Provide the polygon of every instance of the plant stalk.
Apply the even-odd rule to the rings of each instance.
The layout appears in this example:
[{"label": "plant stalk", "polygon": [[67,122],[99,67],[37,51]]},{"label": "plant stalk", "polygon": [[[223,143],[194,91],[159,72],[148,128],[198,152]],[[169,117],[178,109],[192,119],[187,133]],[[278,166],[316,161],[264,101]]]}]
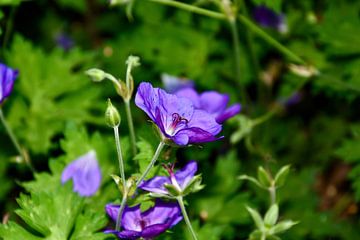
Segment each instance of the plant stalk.
[{"label": "plant stalk", "polygon": [[127,195],[126,191],[128,190],[124,189],[124,192],[121,204],[119,210],[117,217],[115,230],[118,231],[122,230],[121,229],[121,224],[122,216],[126,203],[127,199]]},{"label": "plant stalk", "polygon": [[195,232],[192,227],[191,223],[187,214],[183,200],[182,196],[178,197],[177,196],[177,200],[180,206],[182,213],[183,216],[189,230],[192,236],[193,240],[197,240],[197,237]]},{"label": "plant stalk", "polygon": [[133,155],[134,157],[137,153],[136,142],[135,132],[134,128],[132,115],[130,105],[130,101],[125,101],[125,106],[127,118],[130,135],[131,146]]},{"label": "plant stalk", "polygon": [[124,164],[121,147],[119,133],[119,128],[120,127],[116,126],[112,129],[114,129],[114,134],[115,138],[116,146],[118,157],[119,166],[120,174],[123,184],[123,188],[125,192],[126,189],[126,181],[124,168]]},{"label": "plant stalk", "polygon": [[136,183],[136,187],[142,182],[149,172],[154,165],[158,158],[161,152],[165,145],[166,144],[162,141],[161,141],[158,146],[154,155],[151,161],[142,175]]},{"label": "plant stalk", "polygon": [[6,131],[12,142],[19,154],[23,159],[31,171],[34,173],[36,172],[34,168],[31,163],[30,159],[29,158],[25,153],[20,146],[16,137],[12,130],[8,124],[5,118],[2,110],[0,106],[0,119]]}]

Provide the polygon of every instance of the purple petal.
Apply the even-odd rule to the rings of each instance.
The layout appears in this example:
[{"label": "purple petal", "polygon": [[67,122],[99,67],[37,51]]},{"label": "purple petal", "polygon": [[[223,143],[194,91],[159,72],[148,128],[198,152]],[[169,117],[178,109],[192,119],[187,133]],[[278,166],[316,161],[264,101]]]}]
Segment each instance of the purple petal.
[{"label": "purple petal", "polygon": [[197,164],[195,161],[191,161],[185,165],[181,170],[179,170],[175,173],[175,177],[181,188],[184,189],[194,176],[197,171]]},{"label": "purple petal", "polygon": [[144,228],[142,232],[141,236],[146,239],[151,238],[153,238],[159,235],[164,232],[170,227],[169,224],[156,224]]},{"label": "purple petal", "polygon": [[216,120],[220,125],[228,119],[239,113],[241,110],[241,105],[239,104],[234,104],[228,108],[218,116],[217,115]]},{"label": "purple petal", "polygon": [[191,100],[195,108],[200,108],[201,106],[200,101],[200,97],[199,95],[194,89],[190,88],[185,88],[187,89],[182,89],[176,92],[175,93],[176,96],[186,98]]},{"label": "purple petal", "polygon": [[141,237],[142,233],[137,231],[128,230],[124,230],[120,232],[119,232],[116,234],[119,238],[124,239],[137,239]]},{"label": "purple petal", "polygon": [[135,104],[140,108],[155,122],[155,111],[156,109],[159,105],[159,97],[158,90],[157,88],[153,88],[151,84],[146,82],[144,82],[139,85],[138,90],[135,97]]},{"label": "purple petal", "polygon": [[164,87],[165,90],[169,93],[174,93],[179,90],[182,89],[189,88],[193,88],[194,86],[194,82],[188,79],[182,78],[181,78],[167,74],[162,74],[161,77]]},{"label": "purple petal", "polygon": [[101,183],[101,171],[97,161],[95,151],[90,151],[90,152],[82,156],[75,160],[71,163],[63,170],[61,178],[61,182],[64,183],[72,178],[73,182],[73,190],[78,193],[82,196],[89,196],[94,195],[99,188]]},{"label": "purple petal", "polygon": [[112,220],[116,222],[118,213],[120,206],[120,205],[111,204],[107,204],[105,207],[105,210],[108,215]]},{"label": "purple petal", "polygon": [[164,186],[165,183],[171,184],[169,177],[162,176],[158,176],[145,181],[143,181],[139,186],[139,188],[143,189],[143,190],[160,194],[166,194],[168,193]]},{"label": "purple petal", "polygon": [[216,117],[217,116],[224,111],[225,111],[227,105],[229,101],[229,96],[226,94],[221,94],[217,92],[213,91],[209,91],[201,94],[200,99],[201,108],[211,114],[215,114],[212,116]]},{"label": "purple petal", "polygon": [[282,30],[283,29],[285,24],[284,19],[284,15],[282,14],[278,14],[264,5],[257,7],[254,9],[253,16],[254,20],[262,26],[265,27],[269,27],[274,28],[278,30]]},{"label": "purple petal", "polygon": [[214,117],[205,111],[201,110],[195,110],[192,118],[188,125],[189,128],[199,128],[209,133],[214,136],[218,134],[221,131],[222,127],[222,126],[215,121]]},{"label": "purple petal", "polygon": [[147,226],[159,224],[166,224],[170,227],[171,227],[177,224],[182,218],[181,210],[178,204],[174,202],[164,202],[160,200],[157,200],[153,208],[148,209],[146,212],[142,213],[143,219],[147,219],[150,221],[147,225]]},{"label": "purple petal", "polygon": [[16,70],[14,70],[8,67],[4,64],[0,63],[0,103],[2,103],[10,94],[13,88],[14,82],[18,75],[18,71]]},{"label": "purple petal", "polygon": [[[218,140],[222,138],[223,137],[216,137],[210,133],[204,130],[199,128],[194,127],[192,128],[185,129],[180,131],[177,135],[185,135],[188,137],[188,141],[187,144],[193,144],[209,142]],[[174,140],[177,144],[181,145],[181,144],[176,142],[177,139],[175,137]]]},{"label": "purple petal", "polygon": [[141,226],[138,221],[142,219],[141,209],[140,208],[140,204],[133,207],[130,207],[126,206],[123,213],[122,220],[122,227],[126,230],[137,231],[141,231]]}]

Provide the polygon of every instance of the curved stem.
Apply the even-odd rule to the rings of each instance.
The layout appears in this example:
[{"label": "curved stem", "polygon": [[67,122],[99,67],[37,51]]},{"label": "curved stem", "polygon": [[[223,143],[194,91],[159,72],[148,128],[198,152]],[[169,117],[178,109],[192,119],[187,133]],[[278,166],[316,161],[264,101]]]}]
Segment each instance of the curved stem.
[{"label": "curved stem", "polygon": [[2,123],[12,142],[19,154],[23,159],[28,166],[30,170],[34,173],[36,172],[32,165],[30,160],[28,156],[20,146],[15,135],[10,127],[7,122],[5,118],[2,110],[0,106],[0,119]]},{"label": "curved stem", "polygon": [[133,156],[135,156],[137,152],[136,143],[135,131],[134,128],[132,116],[130,105],[130,101],[125,101],[125,106],[127,118],[130,135],[131,146],[132,150]]},{"label": "curved stem", "polygon": [[185,208],[182,196],[178,197],[177,196],[177,200],[180,206],[182,213],[183,216],[189,230],[192,236],[193,240],[197,240],[197,237],[195,231],[193,229],[190,221]]},{"label": "curved stem", "polygon": [[154,165],[160,154],[165,145],[166,144],[162,141],[161,141],[158,146],[154,155],[151,161],[142,175],[136,183],[136,187],[142,182],[149,172]]},{"label": "curved stem", "polygon": [[121,145],[120,142],[119,131],[118,126],[117,126],[113,128],[114,130],[114,134],[115,138],[116,146],[118,157],[119,166],[120,174],[122,180],[124,192],[126,191],[126,181],[124,167],[124,163],[122,155]]},{"label": "curved stem", "polygon": [[111,74],[105,73],[105,77],[112,82],[120,89],[121,89],[121,86],[118,80],[113,76]]},{"label": "curved stem", "polygon": [[127,195],[125,194],[124,193],[122,200],[119,210],[117,217],[116,223],[116,227],[115,229],[116,231],[120,231],[121,225],[122,216],[126,203],[127,199]]}]

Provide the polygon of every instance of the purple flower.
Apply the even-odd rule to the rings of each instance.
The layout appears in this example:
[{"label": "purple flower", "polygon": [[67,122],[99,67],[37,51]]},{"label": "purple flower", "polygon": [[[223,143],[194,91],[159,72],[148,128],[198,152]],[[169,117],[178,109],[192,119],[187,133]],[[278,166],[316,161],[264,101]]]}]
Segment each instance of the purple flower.
[{"label": "purple flower", "polygon": [[73,46],[74,48],[74,42],[67,34],[63,33],[60,33],[56,35],[55,39],[56,43],[58,46],[66,51],[70,50]]},{"label": "purple flower", "polygon": [[170,176],[169,177],[163,176],[157,176],[146,181],[143,181],[138,187],[144,190],[151,192],[162,195],[171,195],[165,187],[166,184],[173,185],[179,192],[183,192],[187,187],[194,177],[198,169],[196,161],[191,161],[185,166],[174,174],[173,168],[167,168]]},{"label": "purple flower", "polygon": [[73,191],[78,193],[82,196],[90,196],[94,195],[100,186],[101,180],[101,171],[97,160],[95,151],[92,150],[72,162],[62,171],[61,181],[64,185],[64,183],[71,179],[73,180]]},{"label": "purple flower", "polygon": [[8,67],[4,64],[0,63],[0,104],[10,95],[13,88],[14,82],[18,75],[18,70],[14,70]]},{"label": "purple flower", "polygon": [[195,109],[193,104],[190,99],[179,97],[175,95],[166,93],[164,90],[157,88],[153,88],[151,84],[146,82],[140,84],[135,99],[136,105],[144,111],[159,128],[164,138],[172,141],[178,145],[184,146],[190,144],[209,142],[219,139],[216,135],[221,131],[222,126],[216,122],[214,117],[210,114],[203,110]]},{"label": "purple flower", "polygon": [[164,88],[168,93],[174,93],[179,90],[181,89],[188,88],[194,88],[194,82],[191,80],[185,78],[181,78],[174,76],[166,74],[162,74],[161,77]]},{"label": "purple flower", "polygon": [[254,20],[262,26],[265,27],[274,28],[278,30],[280,32],[286,32],[287,30],[287,26],[285,22],[285,18],[283,14],[278,14],[272,10],[263,5],[256,7],[253,12],[253,16]]},{"label": "purple flower", "polygon": [[239,113],[241,109],[241,104],[235,104],[227,108],[229,100],[229,96],[226,94],[221,94],[215,91],[208,91],[198,94],[194,89],[190,88],[186,88],[180,90],[175,93],[178,97],[182,97],[190,99],[196,109],[200,109],[205,111],[214,117],[217,123],[221,124],[228,119]]},{"label": "purple flower", "polygon": [[[116,235],[122,239],[136,239],[140,238],[149,239],[153,238],[164,232],[168,229],[172,227],[182,220],[182,216],[180,206],[176,203],[167,203],[156,199],[155,205],[151,208],[144,212],[141,212],[140,205],[135,206],[131,207],[126,206],[123,213],[121,223],[123,230],[121,231],[109,230],[105,233],[112,233]],[[120,205],[107,204],[106,207],[106,211],[107,213],[113,221],[116,221]]]}]

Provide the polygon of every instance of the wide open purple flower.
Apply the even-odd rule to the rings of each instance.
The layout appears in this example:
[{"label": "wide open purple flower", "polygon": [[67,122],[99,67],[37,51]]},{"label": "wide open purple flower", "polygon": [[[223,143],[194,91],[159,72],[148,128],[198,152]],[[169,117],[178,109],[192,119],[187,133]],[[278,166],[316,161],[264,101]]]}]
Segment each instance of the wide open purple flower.
[{"label": "wide open purple flower", "polygon": [[185,165],[183,168],[179,170],[174,173],[172,168],[167,169],[169,173],[170,177],[162,176],[157,176],[146,181],[143,181],[138,187],[144,190],[151,192],[162,195],[169,195],[169,193],[165,186],[167,184],[175,186],[179,192],[183,192],[194,177],[198,169],[196,161],[191,161]]},{"label": "wide open purple flower", "polygon": [[169,93],[174,93],[179,90],[181,89],[188,88],[194,88],[194,82],[191,80],[174,76],[167,74],[165,74],[165,73],[161,75],[161,79],[165,90]]},{"label": "wide open purple flower", "polygon": [[14,70],[8,67],[4,64],[0,63],[0,104],[9,96],[13,88],[14,82],[18,75],[18,70]]},{"label": "wide open purple flower", "polygon": [[275,12],[267,7],[263,5],[256,7],[253,12],[253,16],[254,20],[262,26],[265,27],[274,28],[278,30],[280,32],[286,32],[287,30],[287,26],[285,20],[285,18],[283,14],[279,14]]},{"label": "wide open purple flower", "polygon": [[216,136],[221,130],[222,126],[216,122],[214,117],[210,114],[203,110],[195,109],[190,99],[179,97],[175,95],[166,93],[165,91],[159,88],[153,88],[151,84],[145,82],[140,84],[135,99],[136,105],[144,111],[159,128],[164,138],[169,139],[178,145],[185,146],[183,145],[214,141],[218,139]]},{"label": "wide open purple flower", "polygon": [[198,94],[194,89],[190,88],[185,88],[180,90],[175,93],[178,97],[182,97],[187,98],[191,100],[196,109],[200,109],[205,111],[214,117],[219,124],[221,124],[228,119],[239,113],[241,109],[241,105],[237,103],[227,108],[229,100],[229,96],[226,94],[221,94],[215,91],[208,91]]},{"label": "wide open purple flower", "polygon": [[[126,206],[123,213],[121,223],[122,227],[122,231],[109,230],[105,233],[112,233],[116,235],[122,239],[136,239],[141,238],[148,239],[153,238],[164,232],[168,229],[172,227],[182,220],[182,216],[180,207],[177,203],[165,202],[157,199],[154,206],[146,211],[141,213],[140,205],[135,206],[131,207]],[[107,204],[106,207],[106,211],[113,221],[116,221],[120,205]]]},{"label": "wide open purple flower", "polygon": [[101,183],[101,171],[97,160],[95,151],[92,150],[72,162],[63,170],[61,178],[61,182],[64,183],[71,179],[73,180],[73,191],[78,193],[82,196],[90,196],[94,195],[99,188]]}]

